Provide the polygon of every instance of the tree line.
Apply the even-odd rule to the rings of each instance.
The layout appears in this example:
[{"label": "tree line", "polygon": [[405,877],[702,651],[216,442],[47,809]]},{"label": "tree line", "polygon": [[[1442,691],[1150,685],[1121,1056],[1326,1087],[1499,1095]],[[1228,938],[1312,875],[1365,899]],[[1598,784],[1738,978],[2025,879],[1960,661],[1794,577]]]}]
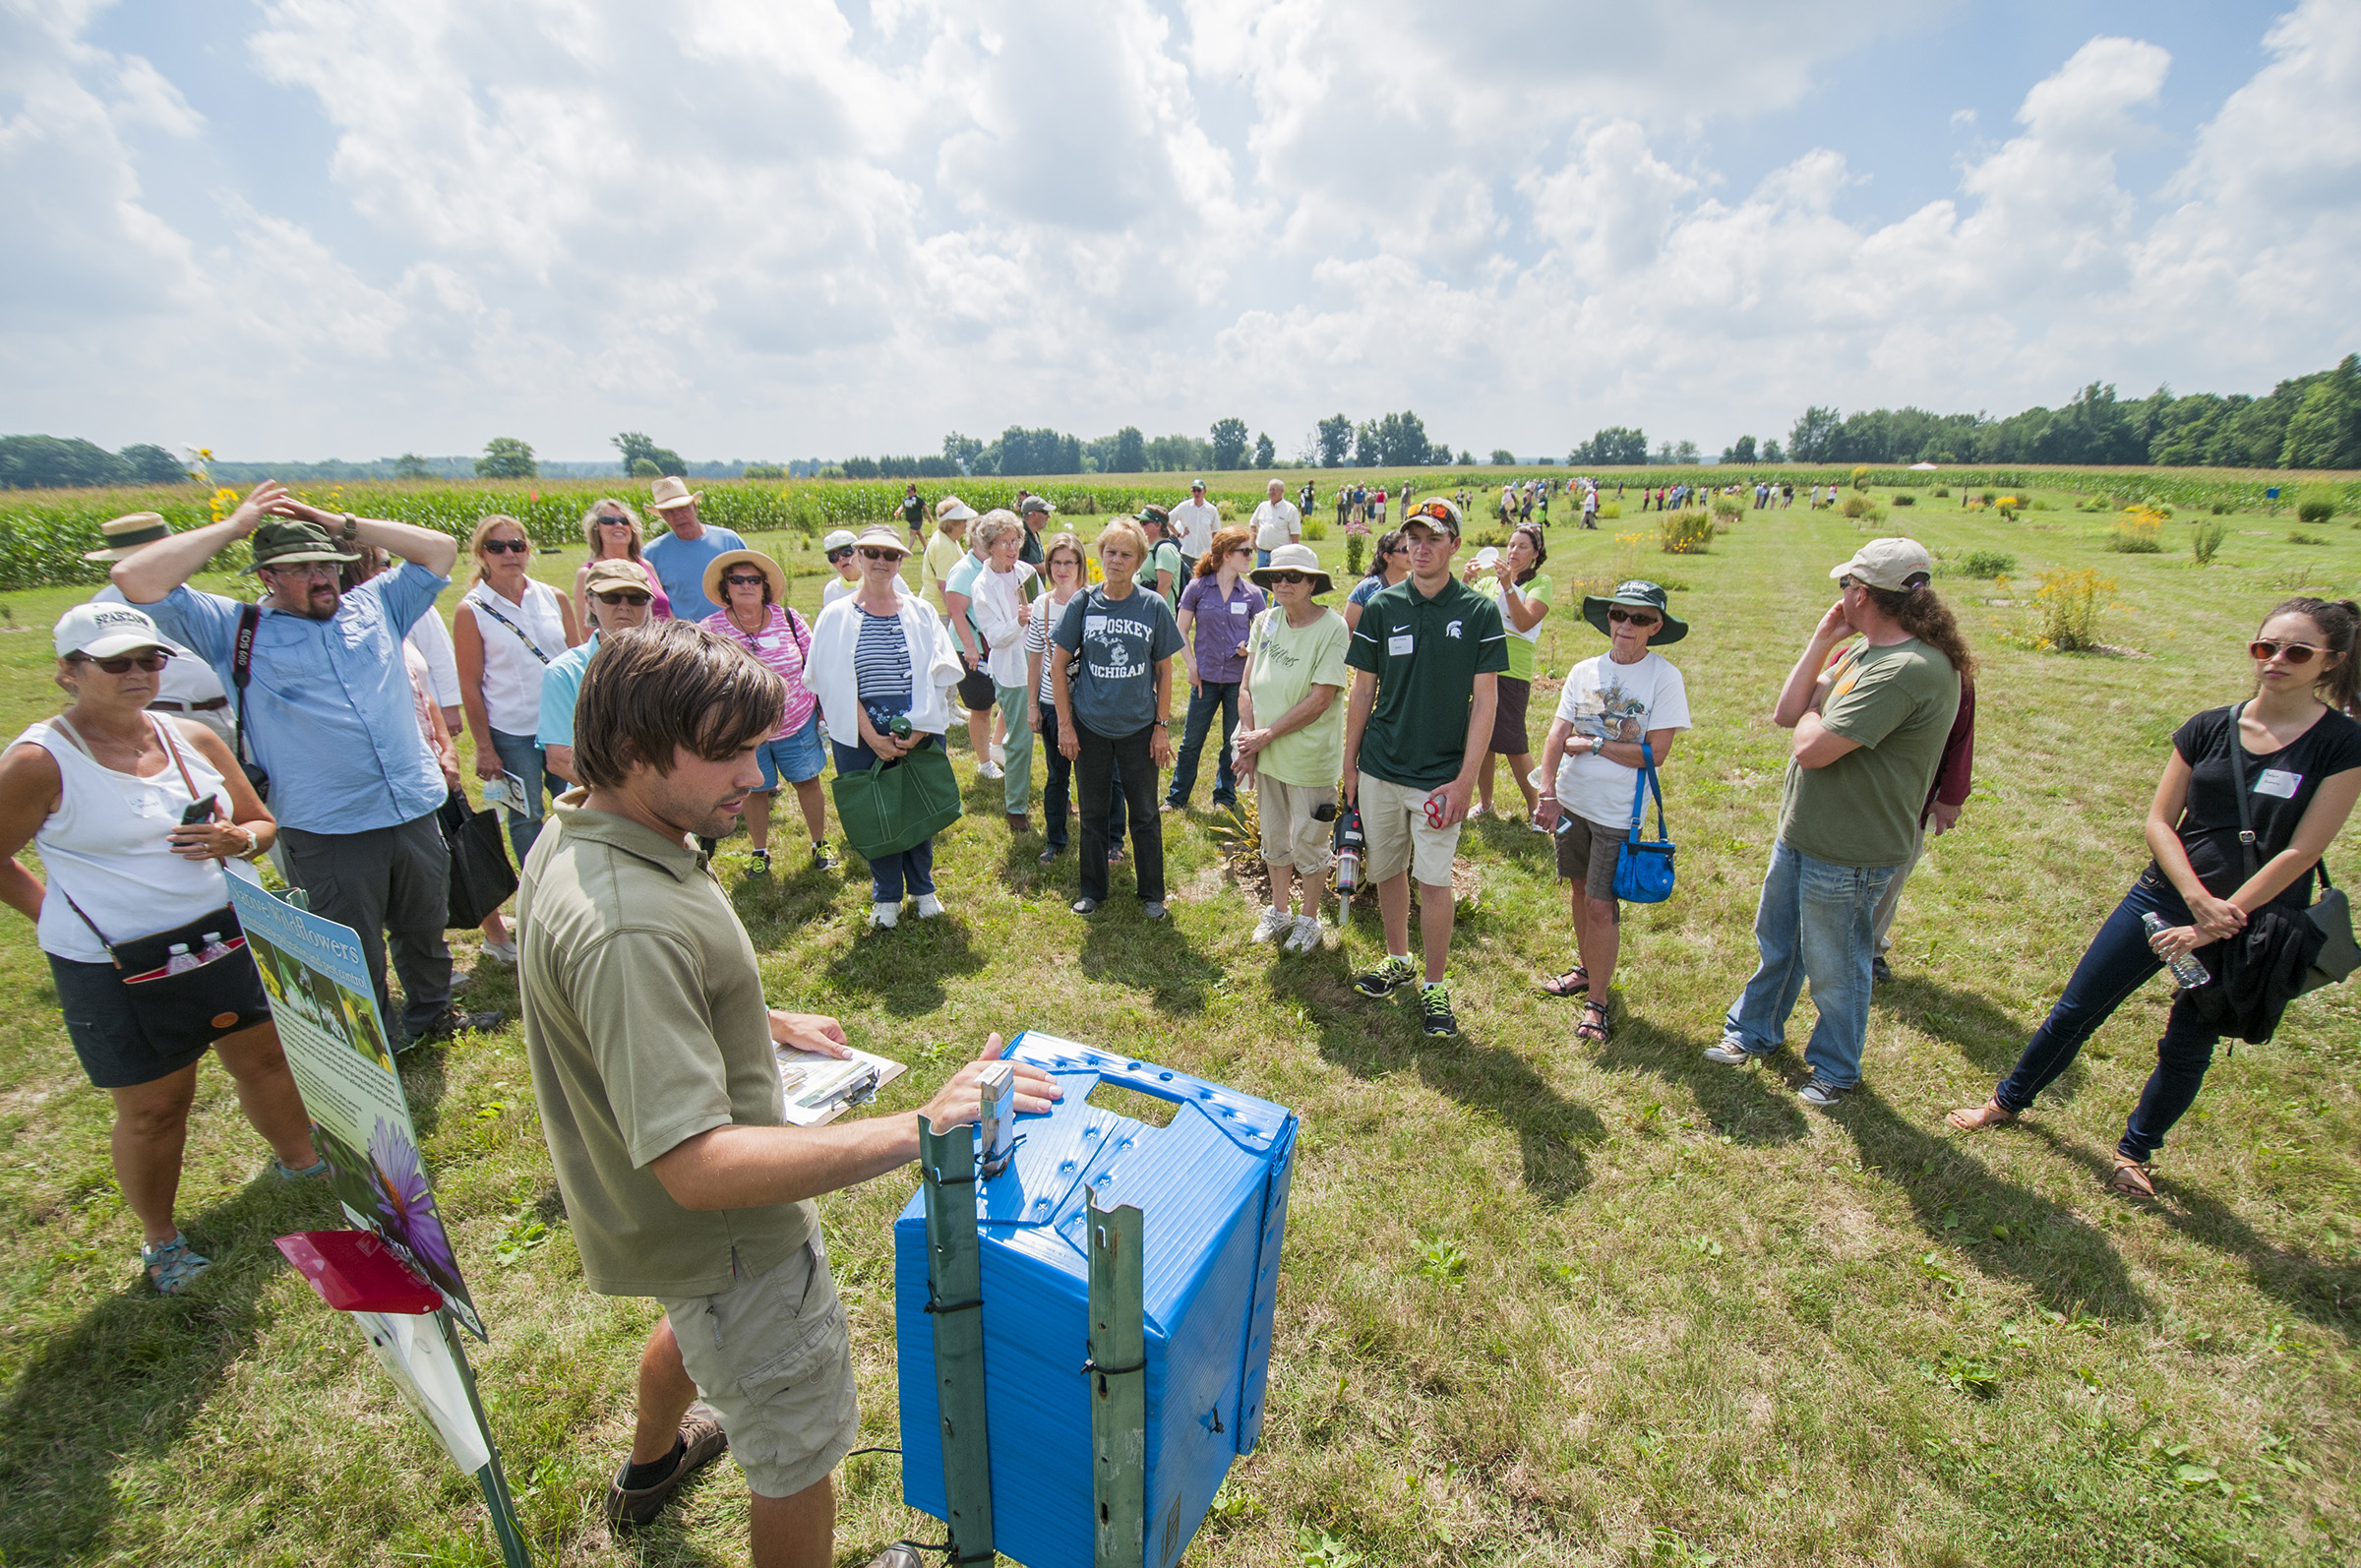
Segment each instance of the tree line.
[{"label": "tree line", "polygon": [[151,444],[134,444],[112,453],[86,439],[38,435],[0,436],[0,488],[51,488],[149,485],[190,482],[193,476],[182,460],[166,448]]}]

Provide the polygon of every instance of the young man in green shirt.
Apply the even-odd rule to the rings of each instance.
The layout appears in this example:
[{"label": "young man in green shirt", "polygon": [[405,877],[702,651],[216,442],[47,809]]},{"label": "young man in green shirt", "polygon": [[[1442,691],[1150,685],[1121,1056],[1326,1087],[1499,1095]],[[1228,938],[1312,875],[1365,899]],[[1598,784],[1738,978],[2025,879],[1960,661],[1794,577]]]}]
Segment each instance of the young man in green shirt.
[{"label": "young man in green shirt", "polygon": [[1359,806],[1367,842],[1367,875],[1377,883],[1387,951],[1384,962],[1353,983],[1363,995],[1382,996],[1421,979],[1408,956],[1410,879],[1419,881],[1423,952],[1423,1026],[1428,1036],[1449,1037],[1458,1033],[1445,979],[1454,912],[1450,866],[1494,726],[1498,675],[1509,667],[1506,640],[1498,606],[1455,578],[1450,564],[1462,538],[1459,508],[1438,496],[1412,506],[1401,530],[1412,560],[1410,576],[1367,601],[1345,661],[1356,672],[1348,705],[1342,778],[1348,804]]},{"label": "young man in green shirt", "polygon": [[[749,1478],[754,1561],[761,1568],[822,1568],[833,1560],[833,1470],[856,1439],[858,1417],[845,1314],[829,1276],[813,1199],[895,1170],[917,1158],[920,1120],[911,1115],[802,1128],[786,1125],[776,1045],[848,1055],[834,1019],[769,1010],[750,939],[693,838],[727,835],[761,777],[755,751],[775,726],[784,692],[778,679],[739,646],[678,619],[613,635],[584,675],[575,713],[575,765],[587,792],[568,792],[526,863],[518,900],[523,1029],[543,1128],[589,1287],[600,1294],[655,1297],[666,1310],[641,1355],[633,1453],[608,1489],[610,1522],[649,1524],[687,1475],[729,1445]],[[920,1113],[940,1128],[978,1120],[981,1059],[960,1070]],[[1059,1092],[1045,1073],[1018,1063],[1018,1110],[1046,1111]],[[874,1559],[872,1568],[916,1568],[899,1546]]]}]

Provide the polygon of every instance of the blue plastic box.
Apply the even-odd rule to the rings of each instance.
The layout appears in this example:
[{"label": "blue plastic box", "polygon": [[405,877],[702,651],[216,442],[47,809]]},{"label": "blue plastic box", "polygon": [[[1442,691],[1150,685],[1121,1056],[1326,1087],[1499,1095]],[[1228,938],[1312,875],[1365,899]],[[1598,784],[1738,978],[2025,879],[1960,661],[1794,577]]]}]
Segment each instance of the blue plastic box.
[{"label": "blue plastic box", "polygon": [[[1060,1080],[1065,1097],[1050,1114],[1019,1117],[1012,1164],[978,1186],[987,1417],[997,1551],[1032,1568],[1092,1568],[1093,1460],[1086,1360],[1088,1265],[1083,1246],[1088,1185],[1102,1210],[1136,1205],[1143,1213],[1143,1297],[1146,1356],[1146,1565],[1165,1568],[1180,1559],[1236,1457],[1251,1452],[1261,1428],[1277,1282],[1298,1118],[1286,1109],[1179,1072],[1028,1031],[1004,1055],[1040,1066]],[[896,1330],[905,1502],[939,1519],[946,1515],[922,1189],[899,1216],[895,1229]],[[1089,1105],[1087,1096],[1104,1081],[1178,1104],[1163,1129]]]}]

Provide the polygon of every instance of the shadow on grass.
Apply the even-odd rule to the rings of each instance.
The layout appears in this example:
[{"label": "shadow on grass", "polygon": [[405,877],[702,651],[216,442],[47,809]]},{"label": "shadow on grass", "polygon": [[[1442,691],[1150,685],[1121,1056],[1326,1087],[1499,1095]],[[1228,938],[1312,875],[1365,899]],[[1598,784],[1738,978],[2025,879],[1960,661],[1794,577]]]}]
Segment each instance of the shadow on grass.
[{"label": "shadow on grass", "polygon": [[829,963],[828,970],[836,985],[852,995],[868,998],[884,1011],[905,1018],[930,1013],[944,1003],[946,979],[977,973],[986,966],[986,956],[974,948],[965,921],[954,909],[934,920],[921,920],[906,904],[898,925],[889,931],[864,930]]},{"label": "shadow on grass", "polygon": [[[2349,1340],[2361,1339],[2361,1268],[2324,1262],[2269,1241],[2218,1198],[2158,1173],[2157,1185],[2164,1202],[2140,1206],[2188,1238],[2245,1264],[2252,1286],[2313,1323],[2335,1330]],[[2071,1143],[2048,1126],[2021,1121],[2017,1128],[2035,1136],[2063,1158],[2089,1171],[2095,1182],[2103,1182],[2113,1172],[2113,1148],[2089,1148]]]},{"label": "shadow on grass", "polygon": [[267,1176],[184,1223],[194,1249],[213,1259],[213,1266],[183,1297],[163,1297],[137,1279],[94,1306],[70,1330],[51,1338],[27,1357],[0,1407],[0,1490],[10,1501],[0,1512],[0,1562],[23,1564],[88,1560],[106,1534],[119,1502],[113,1477],[127,1458],[156,1459],[172,1450],[229,1371],[256,1343],[262,1319],[257,1302],[267,1281],[285,1266],[272,1238],[294,1231],[341,1225],[328,1182],[285,1183]]},{"label": "shadow on grass", "polygon": [[768,874],[747,871],[729,889],[731,903],[758,953],[775,952],[801,928],[832,918],[837,901],[847,886],[865,885],[869,877],[868,863],[848,850],[843,853],[843,865],[823,872],[810,862],[807,849],[789,849],[794,858]]},{"label": "shadow on grass", "polygon": [[1198,951],[1176,920],[1148,921],[1122,881],[1120,866],[1110,868],[1110,900],[1093,918],[1066,917],[1086,928],[1079,956],[1081,972],[1094,981],[1111,981],[1150,992],[1160,1011],[1202,1012],[1212,988],[1224,979],[1225,969]]},{"label": "shadow on grass", "polygon": [[[2146,1319],[2150,1313],[2112,1242],[2078,1214],[2026,1187],[1998,1177],[1956,1138],[1942,1135],[1901,1115],[1873,1091],[1863,1087],[1846,1096],[1830,1116],[1854,1142],[1862,1168],[1873,1168],[1908,1199],[1921,1229],[1952,1257],[1963,1259],[1988,1277],[2014,1282],[2066,1317],[2092,1316],[2121,1321]],[[1993,1237],[1994,1225],[2006,1226],[2008,1239]]]},{"label": "shadow on grass", "polygon": [[[2014,1066],[2033,1030],[1979,993],[1960,990],[1921,976],[1905,973],[1872,988],[1872,1005],[1956,1048],[1964,1058],[1998,1077]],[[2067,1098],[2080,1080],[2079,1063],[2060,1081]]]},{"label": "shadow on grass", "polygon": [[1325,965],[1285,961],[1273,965],[1268,979],[1273,994],[1297,999],[1317,1029],[1320,1055],[1362,1079],[1377,1079],[1413,1069],[1427,1087],[1511,1127],[1519,1138],[1525,1187],[1545,1205],[1562,1206],[1592,1180],[1584,1146],[1604,1139],[1606,1128],[1593,1109],[1566,1100],[1515,1051],[1483,1043],[1481,1031],[1463,1022],[1459,1039],[1429,1041],[1422,1034],[1413,992],[1378,1001],[1359,995]]},{"label": "shadow on grass", "polygon": [[[1717,1131],[1745,1146],[1773,1146],[1800,1140],[1808,1129],[1805,1114],[1790,1089],[1770,1072],[1722,1065],[1704,1060],[1703,1052],[1716,1042],[1662,1028],[1628,1013],[1615,1020],[1608,1045],[1597,1050],[1594,1059],[1603,1071],[1653,1074],[1667,1084],[1688,1089]],[[1580,1002],[1569,999],[1569,1032],[1580,1015]]]}]

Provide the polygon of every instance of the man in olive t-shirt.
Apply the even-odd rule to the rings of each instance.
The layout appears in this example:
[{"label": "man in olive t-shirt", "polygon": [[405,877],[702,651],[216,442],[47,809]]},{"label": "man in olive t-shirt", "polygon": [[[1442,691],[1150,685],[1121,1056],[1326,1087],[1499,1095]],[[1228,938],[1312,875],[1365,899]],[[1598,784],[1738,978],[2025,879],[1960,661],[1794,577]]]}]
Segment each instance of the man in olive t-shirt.
[{"label": "man in olive t-shirt", "polygon": [[[1724,1040],[1705,1054],[1709,1059],[1736,1066],[1781,1049],[1787,1019],[1808,978],[1818,1017],[1804,1056],[1812,1075],[1798,1094],[1807,1104],[1828,1108],[1858,1084],[1868,1022],[1874,911],[1897,868],[1913,853],[1916,815],[1927,796],[1959,703],[1964,671],[1921,632],[1965,652],[1949,612],[1933,593],[1928,553],[1911,539],[1874,539],[1833,572],[1843,595],[1820,621],[1781,694],[1774,721],[1795,731],[1775,846],[1754,922],[1760,965],[1725,1017]],[[1831,662],[1836,647],[1857,633],[1861,641]]]},{"label": "man in olive t-shirt", "polygon": [[[892,1171],[917,1158],[920,1121],[908,1114],[808,1128],[786,1125],[777,1045],[849,1056],[834,1020],[769,1010],[750,939],[693,837],[727,835],[762,775],[754,754],[775,726],[783,694],[779,679],[732,642],[677,619],[614,634],[584,676],[575,714],[575,768],[587,791],[568,792],[526,863],[518,902],[523,1027],[538,1110],[587,1284],[597,1294],[655,1297],[666,1311],[640,1357],[634,1449],[607,1492],[612,1524],[649,1524],[685,1477],[728,1445],[749,1477],[755,1560],[820,1567],[833,1560],[833,1469],[855,1440],[858,1418],[845,1313],[828,1275],[812,1199]],[[978,1119],[981,1059],[960,1070],[921,1112],[939,1129]],[[1018,1063],[1019,1110],[1046,1110],[1058,1091],[1044,1073]]]}]

